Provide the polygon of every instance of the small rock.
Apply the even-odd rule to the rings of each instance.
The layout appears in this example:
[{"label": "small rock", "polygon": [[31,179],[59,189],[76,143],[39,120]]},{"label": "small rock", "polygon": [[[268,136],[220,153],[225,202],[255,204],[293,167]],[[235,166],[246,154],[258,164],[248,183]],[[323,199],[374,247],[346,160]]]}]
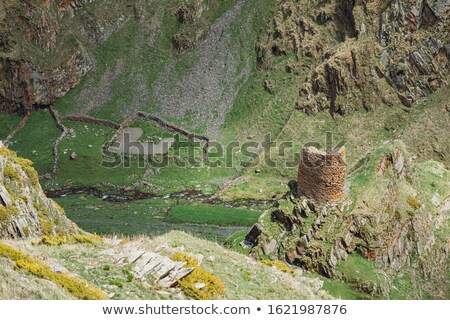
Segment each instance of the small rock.
[{"label": "small rock", "polygon": [[74,152],[72,152],[71,156],[70,154],[70,159],[73,160],[75,160],[77,158],[77,154]]},{"label": "small rock", "polygon": [[276,250],[277,244],[276,240],[273,239],[269,242],[271,243],[266,244],[262,247],[264,254],[270,254]]},{"label": "small rock", "polygon": [[207,285],[203,283],[195,283],[194,285],[197,289],[201,289],[205,287]]},{"label": "small rock", "polygon": [[67,269],[64,267],[56,263],[50,263],[50,265],[53,271],[57,273],[63,273],[67,272]]},{"label": "small rock", "polygon": [[257,174],[261,173],[261,169],[256,169],[255,172]]},{"label": "small rock", "polygon": [[441,206],[440,205],[440,202],[438,198],[437,199],[436,195],[433,195],[432,199],[431,200],[432,203],[437,207]]},{"label": "small rock", "polygon": [[205,260],[209,262],[214,262],[215,261],[215,257],[214,256],[210,256],[205,259]]},{"label": "small rock", "polygon": [[88,146],[88,148],[92,148],[93,147],[90,143]]}]

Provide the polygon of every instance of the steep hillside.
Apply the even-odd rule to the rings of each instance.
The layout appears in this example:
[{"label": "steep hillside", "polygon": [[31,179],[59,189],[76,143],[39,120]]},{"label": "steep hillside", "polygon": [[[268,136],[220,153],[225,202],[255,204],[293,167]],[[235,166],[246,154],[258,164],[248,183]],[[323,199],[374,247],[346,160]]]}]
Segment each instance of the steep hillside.
[{"label": "steep hillside", "polygon": [[258,49],[258,61],[262,68],[270,68],[272,57],[295,55],[285,63],[287,72],[298,73],[299,69],[306,68],[310,70],[305,82],[300,84],[297,108],[310,114],[327,109],[330,113],[343,115],[359,109],[373,110],[380,104],[392,105],[399,99],[408,109],[419,99],[435,91],[443,84],[450,69],[449,17],[450,13],[449,4],[444,1],[389,0],[385,1],[349,1],[341,0],[316,2],[280,0],[277,5],[277,12],[274,18],[273,28],[269,32],[267,39],[260,42]]},{"label": "steep hillside", "polygon": [[[171,260],[180,250],[191,255],[204,254],[203,270],[219,278],[225,288],[222,298],[329,298],[321,286],[334,297],[366,299],[375,298],[448,298],[448,238],[450,142],[448,132],[450,121],[450,4],[442,0],[92,0],[16,0],[0,2],[0,138],[7,148],[0,145],[0,238],[14,239],[0,247],[0,276],[17,278],[0,281],[0,297],[79,298],[86,293],[63,290],[56,269],[97,284],[102,292],[88,286],[96,298],[186,299],[187,295],[180,287],[165,289],[157,276],[135,279],[154,257],[169,264],[176,275],[186,275],[180,263]],[[345,145],[349,192],[337,206],[323,206],[295,195],[301,149],[307,145],[328,151]],[[148,148],[168,140],[174,142],[166,153],[125,154],[125,132],[133,132],[133,146],[143,142]],[[19,267],[38,264],[48,280],[37,279]],[[107,240],[93,240],[66,217],[64,211],[86,231],[100,233]],[[143,253],[132,263],[121,256]],[[310,174],[309,189],[319,188]],[[111,234],[123,235],[126,240],[110,239]],[[36,290],[18,284],[23,280]]]},{"label": "steep hillside", "polygon": [[[181,232],[173,232],[151,239],[142,236],[123,239],[103,239],[98,236],[87,234],[66,218],[63,209],[43,194],[36,173],[30,161],[16,156],[12,151],[1,145],[0,150],[0,299],[108,299],[185,299],[189,297],[199,298],[203,291],[212,293],[217,282],[223,287],[218,293],[206,297],[227,299],[268,298],[290,299],[294,297],[309,299],[331,299],[330,295],[321,289],[323,284],[320,279],[311,279],[303,275],[301,269],[279,269],[262,264],[242,254],[227,250],[218,244],[196,238]],[[196,289],[200,295],[192,296],[184,289],[182,280],[186,279],[197,270],[195,284],[203,281],[203,289]],[[196,266],[189,266],[174,257],[181,252],[197,261]],[[100,289],[89,284],[94,282]]]},{"label": "steep hillside", "polygon": [[[73,275],[77,275],[96,284],[112,299],[185,299],[189,297],[182,292],[180,287],[166,288],[161,285],[151,275],[140,280],[133,271],[135,264],[123,260],[118,262],[117,258],[111,252],[120,252],[126,248],[149,251],[159,254],[165,257],[170,257],[176,252],[182,251],[194,257],[202,257],[201,267],[219,278],[226,288],[220,299],[331,299],[331,295],[322,289],[323,284],[321,280],[302,275],[300,269],[296,268],[289,269],[296,274],[289,274],[256,261],[242,254],[225,249],[218,244],[196,238],[182,232],[170,232],[163,236],[152,239],[145,237],[136,237],[131,239],[119,240],[106,240],[102,243],[86,244],[65,244],[60,246],[32,245],[28,242],[14,242],[10,241],[6,243],[26,253],[43,258],[50,264]],[[22,298],[45,299],[51,297],[57,299],[65,299],[69,297],[60,289],[54,288],[51,283],[34,279],[24,272],[12,270],[12,266],[0,257],[0,279],[8,274],[25,281],[29,281],[29,289],[20,287],[15,288],[10,286],[13,280],[0,284],[0,299]],[[43,290],[41,295],[38,290]]]},{"label": "steep hillside", "polygon": [[72,222],[66,218],[64,211],[57,203],[52,200],[47,198],[43,192],[39,183],[38,174],[33,167],[31,161],[26,159],[17,157],[16,154],[8,149],[0,142],[0,238],[35,238],[43,235],[74,234],[79,231],[78,227]]},{"label": "steep hillside", "polygon": [[[356,290],[373,296],[422,298],[427,297],[448,298],[448,244],[450,201],[450,191],[448,187],[450,172],[440,163],[432,161],[414,164],[401,141],[394,141],[372,151],[349,169],[348,181],[350,193],[334,206],[322,205],[304,197],[296,198],[291,195],[279,201],[275,208],[266,212],[246,237],[246,243],[253,246],[252,253],[256,256],[274,256],[311,271],[315,271],[327,277],[341,279]],[[398,285],[405,276],[412,279],[416,286],[406,288]],[[299,190],[308,187],[299,183]]]}]

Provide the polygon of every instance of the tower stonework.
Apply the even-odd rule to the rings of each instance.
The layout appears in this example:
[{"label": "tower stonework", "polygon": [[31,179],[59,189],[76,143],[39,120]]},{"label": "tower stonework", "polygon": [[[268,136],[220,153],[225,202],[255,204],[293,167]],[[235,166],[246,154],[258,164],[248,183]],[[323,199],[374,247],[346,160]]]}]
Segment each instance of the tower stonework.
[{"label": "tower stonework", "polygon": [[302,150],[301,160],[299,165],[298,174],[298,192],[299,196],[304,196],[309,199],[311,199],[320,204],[332,204],[337,202],[345,196],[346,190],[346,175],[347,171],[346,158],[346,151],[344,147],[328,152],[321,151],[313,147],[307,147]]}]

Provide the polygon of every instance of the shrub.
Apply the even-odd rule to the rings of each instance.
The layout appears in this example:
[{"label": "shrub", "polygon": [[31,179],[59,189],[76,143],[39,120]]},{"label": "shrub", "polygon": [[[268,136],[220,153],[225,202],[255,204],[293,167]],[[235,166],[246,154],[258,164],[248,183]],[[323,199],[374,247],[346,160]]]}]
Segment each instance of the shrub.
[{"label": "shrub", "polygon": [[17,156],[15,152],[8,149],[9,148],[3,147],[1,148],[0,149],[0,156],[2,156],[6,158],[7,157],[15,157]]},{"label": "shrub", "polygon": [[23,230],[25,237],[29,237],[30,235],[30,230],[28,226],[25,226],[23,229]]},{"label": "shrub", "polygon": [[174,253],[171,258],[171,259],[175,261],[186,262],[185,268],[190,268],[199,266],[198,265],[198,259],[193,257],[189,255],[184,252],[179,251],[179,252]]},{"label": "shrub", "polygon": [[100,290],[94,287],[84,280],[83,279],[75,278],[63,273],[57,273],[53,271],[41,261],[14,249],[0,242],[0,255],[12,260],[15,261],[15,267],[18,269],[23,269],[38,277],[46,279],[51,281],[65,289],[76,298],[86,300],[106,300],[107,296]]},{"label": "shrub", "polygon": [[419,200],[415,197],[411,195],[407,197],[407,202],[410,207],[416,210],[420,208],[421,204]]},{"label": "shrub", "polygon": [[126,275],[127,279],[127,282],[132,282],[134,280],[134,276],[131,272],[131,271],[127,269],[123,269],[122,272]]},{"label": "shrub", "polygon": [[48,236],[53,234],[53,230],[54,224],[52,221],[42,219],[41,217],[39,220],[40,222],[41,230],[44,235]]},{"label": "shrub", "polygon": [[36,244],[57,245],[65,244],[84,243],[99,243],[103,242],[103,238],[102,238],[96,234],[78,235],[62,234],[58,234],[60,235],[52,236],[43,236],[42,239]]},{"label": "shrub", "polygon": [[0,205],[0,222],[6,223],[10,221],[11,216],[16,216],[20,214],[20,213],[16,206],[12,206],[8,208],[2,205]]},{"label": "shrub", "polygon": [[273,266],[277,268],[279,270],[286,273],[290,274],[291,276],[295,276],[295,272],[283,263],[279,261],[274,261],[266,259],[267,260],[260,260],[261,263],[268,266]]},{"label": "shrub", "polygon": [[17,158],[13,161],[17,164],[21,166],[22,170],[24,170],[27,175],[29,178],[33,186],[37,186],[39,183],[39,176],[37,172],[34,168],[33,166],[33,162],[31,160],[22,158]]},{"label": "shrub", "polygon": [[9,215],[6,207],[2,205],[0,205],[0,223],[5,223],[9,221]]},{"label": "shrub", "polygon": [[19,185],[23,184],[18,173],[13,167],[10,163],[7,163],[4,170],[4,176],[12,181],[15,181],[19,183]]},{"label": "shrub", "polygon": [[111,279],[113,280],[110,280],[109,284],[112,285],[117,286],[119,288],[123,288],[123,283],[120,281],[116,279]]},{"label": "shrub", "polygon": [[[187,263],[185,267],[194,269],[189,275],[178,281],[178,284],[187,295],[197,300],[211,300],[216,299],[222,295],[225,291],[225,286],[218,277],[208,272],[198,265],[198,260],[183,252],[176,252],[171,258],[172,260],[177,261],[185,262]],[[202,283],[206,285],[202,288],[198,288],[195,284]]]}]

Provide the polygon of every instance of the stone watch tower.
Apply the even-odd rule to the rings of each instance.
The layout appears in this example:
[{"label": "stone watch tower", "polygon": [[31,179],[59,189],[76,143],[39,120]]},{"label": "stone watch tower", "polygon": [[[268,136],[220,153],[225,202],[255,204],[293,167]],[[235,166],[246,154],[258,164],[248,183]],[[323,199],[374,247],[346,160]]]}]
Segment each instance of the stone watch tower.
[{"label": "stone watch tower", "polygon": [[308,147],[303,149],[298,171],[298,195],[311,199],[320,204],[332,204],[337,202],[345,196],[347,186],[346,183],[346,153],[345,146],[327,153],[319,150],[314,147]]}]

